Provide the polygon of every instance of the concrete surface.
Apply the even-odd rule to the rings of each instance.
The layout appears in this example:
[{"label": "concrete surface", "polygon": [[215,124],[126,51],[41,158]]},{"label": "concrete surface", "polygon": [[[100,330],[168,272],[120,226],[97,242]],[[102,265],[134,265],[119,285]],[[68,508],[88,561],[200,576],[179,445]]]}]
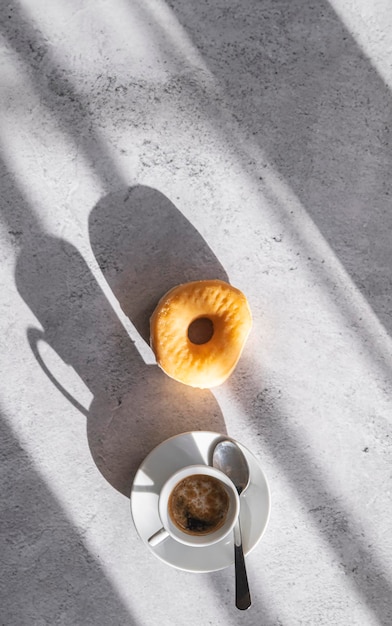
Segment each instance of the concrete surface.
[{"label": "concrete surface", "polygon": [[[386,1],[212,0],[72,0],[2,2],[1,18],[0,214],[1,298],[1,528],[0,623],[4,626],[232,625],[295,626],[389,626],[392,622],[391,454],[392,368],[391,54],[392,7]],[[226,431],[256,453],[269,479],[273,505],[268,531],[247,561],[254,605],[244,614],[235,611],[233,570],[201,575],[179,572],[156,560],[143,546],[131,522],[128,497],[136,467],[150,450],[166,437],[192,429]],[[183,280],[224,277],[247,294],[254,314],[254,329],[238,367],[228,382],[213,392],[191,390],[170,380],[155,366],[148,344],[148,315],[165,289]]]}]

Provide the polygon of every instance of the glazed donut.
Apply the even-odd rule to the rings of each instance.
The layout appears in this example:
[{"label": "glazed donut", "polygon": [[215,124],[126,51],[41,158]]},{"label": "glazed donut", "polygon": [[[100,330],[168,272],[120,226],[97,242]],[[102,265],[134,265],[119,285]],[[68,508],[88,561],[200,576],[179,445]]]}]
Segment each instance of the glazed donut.
[{"label": "glazed donut", "polygon": [[[162,297],[150,319],[151,346],[158,364],[167,375],[180,382],[197,388],[211,388],[221,384],[228,378],[238,362],[252,325],[252,317],[246,297],[241,291],[220,280],[201,280],[182,284],[173,288]],[[192,337],[191,330],[196,320],[209,323],[210,329],[208,336],[204,327],[204,338],[200,339]]]}]

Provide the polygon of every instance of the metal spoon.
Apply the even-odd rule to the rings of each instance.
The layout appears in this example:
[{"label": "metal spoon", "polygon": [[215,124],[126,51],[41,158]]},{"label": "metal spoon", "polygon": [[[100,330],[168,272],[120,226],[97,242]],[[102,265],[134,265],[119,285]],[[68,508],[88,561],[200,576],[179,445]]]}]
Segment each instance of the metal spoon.
[{"label": "metal spoon", "polygon": [[[249,468],[245,457],[240,448],[232,441],[224,440],[219,442],[214,449],[213,456],[213,466],[219,469],[231,479],[235,486],[239,495],[244,492],[249,483]],[[240,521],[239,516],[237,522],[234,528],[235,562],[236,598],[236,607],[241,610],[249,608],[251,602],[242,544]]]}]

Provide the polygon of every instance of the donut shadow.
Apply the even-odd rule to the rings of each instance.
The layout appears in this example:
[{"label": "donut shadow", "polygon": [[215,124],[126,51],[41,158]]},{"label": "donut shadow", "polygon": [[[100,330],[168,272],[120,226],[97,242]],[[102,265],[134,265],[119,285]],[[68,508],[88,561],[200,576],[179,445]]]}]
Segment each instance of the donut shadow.
[{"label": "donut shadow", "polygon": [[[149,342],[149,318],[159,299],[168,289],[183,282],[207,278],[227,279],[226,273],[200,234],[178,210],[168,198],[158,191],[148,187],[138,186],[107,194],[91,211],[89,222],[90,244],[102,273],[125,314],[130,320],[144,341]],[[97,466],[110,483],[123,493],[129,495],[135,472],[146,455],[157,445],[169,437],[192,430],[205,430],[226,433],[226,426],[218,403],[210,390],[193,389],[169,378],[155,365],[146,364],[128,336],[127,343],[132,344],[125,357],[111,363],[106,374],[112,381],[112,389],[107,384],[105,390],[96,392],[89,411],[87,430],[90,449]],[[195,462],[200,461],[195,450]]]}]

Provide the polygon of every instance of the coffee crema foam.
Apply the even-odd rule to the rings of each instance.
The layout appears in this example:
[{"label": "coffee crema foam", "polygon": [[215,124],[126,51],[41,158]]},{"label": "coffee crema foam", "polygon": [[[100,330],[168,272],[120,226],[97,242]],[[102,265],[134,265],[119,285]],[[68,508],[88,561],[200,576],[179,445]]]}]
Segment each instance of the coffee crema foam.
[{"label": "coffee crema foam", "polygon": [[191,535],[204,535],[216,531],[224,524],[229,507],[229,496],[223,484],[217,479],[209,475],[195,474],[180,481],[174,488],[169,498],[168,508],[171,519],[180,530]]}]

